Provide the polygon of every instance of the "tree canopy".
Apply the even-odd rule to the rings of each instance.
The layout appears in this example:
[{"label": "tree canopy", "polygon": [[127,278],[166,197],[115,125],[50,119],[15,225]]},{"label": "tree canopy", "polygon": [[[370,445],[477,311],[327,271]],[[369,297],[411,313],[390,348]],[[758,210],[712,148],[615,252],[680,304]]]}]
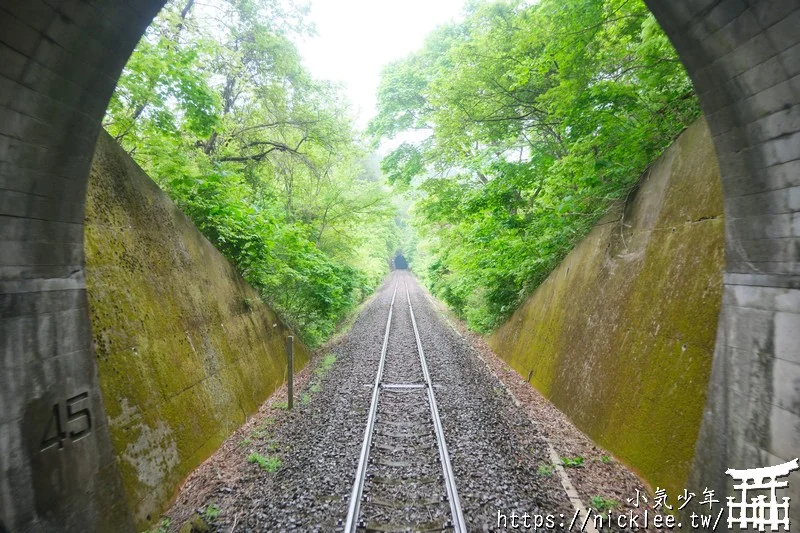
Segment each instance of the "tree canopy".
[{"label": "tree canopy", "polygon": [[[388,269],[388,258],[399,248],[428,286],[478,331],[488,331],[510,314],[614,202],[625,196],[648,165],[700,113],[693,88],[672,46],[641,0],[470,0],[460,21],[437,28],[419,51],[384,68],[379,89],[378,112],[366,130],[374,145],[363,142],[338,86],[314,79],[304,67],[294,41],[313,31],[307,20],[307,8],[287,0],[171,0],[148,29],[126,67],[108,109],[104,126],[170,195],[262,295],[312,345],[326,338],[339,320],[376,286]],[[378,164],[371,153],[381,144],[392,148]]]},{"label": "tree canopy", "polygon": [[374,288],[388,270],[388,258],[399,242],[391,196],[368,149],[353,125],[340,90],[328,82],[316,80],[305,69],[293,40],[310,32],[305,8],[283,0],[221,0],[209,4],[186,0],[173,0],[163,9],[140,42],[124,70],[106,115],[105,127],[173,199],[262,296],[313,345],[330,335],[337,321]]},{"label": "tree canopy", "polygon": [[379,91],[379,109],[368,130],[376,143],[393,139],[394,148],[380,163],[390,183],[411,197],[416,244],[412,265],[429,286],[476,329],[487,332],[510,314],[527,294],[540,283],[614,201],[625,195],[648,166],[699,113],[693,88],[671,44],[641,0],[542,0],[537,3],[514,0],[488,2],[470,1],[463,21],[441,27],[429,36],[422,50],[385,67]]}]

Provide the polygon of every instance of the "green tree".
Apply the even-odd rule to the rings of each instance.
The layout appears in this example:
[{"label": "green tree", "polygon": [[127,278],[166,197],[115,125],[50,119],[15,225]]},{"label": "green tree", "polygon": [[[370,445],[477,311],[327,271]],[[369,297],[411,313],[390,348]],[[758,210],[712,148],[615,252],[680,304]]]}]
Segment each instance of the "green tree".
[{"label": "green tree", "polygon": [[145,34],[126,67],[108,109],[105,127],[170,195],[203,232],[288,323],[298,328],[308,343],[316,344],[331,334],[337,322],[373,289],[387,271],[387,260],[398,238],[390,194],[375,173],[368,171],[369,153],[352,125],[347,107],[335,86],[310,77],[292,40],[310,31],[305,18],[307,8],[281,0],[219,0],[210,3],[183,0],[169,2]]},{"label": "green tree", "polygon": [[421,51],[386,67],[379,91],[379,111],[368,130],[376,142],[414,131],[421,140],[401,143],[382,160],[382,167],[392,185],[413,197],[413,224],[420,238],[414,266],[433,290],[480,331],[490,330],[518,306],[524,296],[537,286],[611,204],[626,193],[646,167],[700,113],[692,87],[671,45],[640,0],[542,0],[534,5],[520,0],[488,2],[474,1],[468,5],[465,20],[434,31]]}]

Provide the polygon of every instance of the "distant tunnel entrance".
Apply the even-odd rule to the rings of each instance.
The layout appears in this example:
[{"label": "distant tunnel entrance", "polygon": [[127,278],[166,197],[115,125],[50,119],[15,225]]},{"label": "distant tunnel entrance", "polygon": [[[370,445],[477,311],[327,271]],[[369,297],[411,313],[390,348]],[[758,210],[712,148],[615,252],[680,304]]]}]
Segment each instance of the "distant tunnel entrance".
[{"label": "distant tunnel entrance", "polygon": [[408,264],[406,260],[402,254],[398,254],[393,258],[393,263],[394,269],[399,270],[404,270],[408,269]]}]

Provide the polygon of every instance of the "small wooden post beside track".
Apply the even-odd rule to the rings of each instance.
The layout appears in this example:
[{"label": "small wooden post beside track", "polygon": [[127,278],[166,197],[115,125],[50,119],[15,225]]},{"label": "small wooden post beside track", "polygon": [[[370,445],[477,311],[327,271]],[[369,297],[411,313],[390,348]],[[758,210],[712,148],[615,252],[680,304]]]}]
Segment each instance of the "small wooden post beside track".
[{"label": "small wooden post beside track", "polygon": [[294,337],[291,335],[287,337],[286,346],[287,362],[288,368],[287,385],[288,405],[288,409],[293,409],[293,362],[294,348],[293,344]]}]

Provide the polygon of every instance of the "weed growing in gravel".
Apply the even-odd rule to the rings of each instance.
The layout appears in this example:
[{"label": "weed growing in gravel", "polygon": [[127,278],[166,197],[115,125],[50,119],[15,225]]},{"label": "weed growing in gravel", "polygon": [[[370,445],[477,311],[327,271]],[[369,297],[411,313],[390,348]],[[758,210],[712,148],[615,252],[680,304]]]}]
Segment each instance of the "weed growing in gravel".
[{"label": "weed growing in gravel", "polygon": [[540,465],[538,468],[538,474],[545,477],[550,477],[553,473],[553,467],[550,465]]},{"label": "weed growing in gravel", "polygon": [[145,531],[144,533],[168,533],[171,523],[171,519],[167,518],[163,518],[162,522],[159,525]]},{"label": "weed growing in gravel", "polygon": [[207,522],[211,522],[215,520],[220,515],[221,509],[217,505],[212,503],[207,506],[204,513],[204,518]]},{"label": "weed growing in gravel", "polygon": [[593,496],[590,500],[589,505],[596,510],[602,514],[605,514],[606,511],[612,510],[619,505],[619,501],[615,500],[616,499],[605,498],[601,496]]},{"label": "weed growing in gravel", "polygon": [[315,370],[315,374],[320,378],[324,376],[330,369],[336,361],[337,359],[335,355],[331,353],[325,355],[319,365]]},{"label": "weed growing in gravel", "polygon": [[322,390],[321,387],[320,381],[329,371],[337,359],[334,354],[329,353],[323,357],[316,369],[314,371],[314,375],[308,388],[308,391],[301,394],[300,399],[300,405],[307,405],[310,403],[312,394],[318,393]]},{"label": "weed growing in gravel", "polygon": [[561,460],[564,467],[575,468],[582,467],[584,463],[584,459],[581,455],[573,458],[565,457],[561,457]]},{"label": "weed growing in gravel", "polygon": [[285,401],[277,402],[274,405],[275,408],[280,409],[284,409],[282,410],[288,409],[288,401],[284,400]]},{"label": "weed growing in gravel", "polygon": [[257,439],[262,439],[271,435],[269,430],[274,422],[274,418],[270,417],[267,417],[259,423],[256,427],[252,429],[249,435],[249,439],[244,440]]},{"label": "weed growing in gravel", "polygon": [[601,462],[604,464],[608,464],[612,463],[612,459],[608,456],[607,455],[603,455],[601,458]]},{"label": "weed growing in gravel", "polygon": [[245,447],[249,445],[253,442],[252,438],[246,437],[239,441],[238,445],[241,447]]},{"label": "weed growing in gravel", "polygon": [[259,465],[264,471],[272,473],[276,471],[280,467],[281,463],[280,459],[276,457],[266,457],[259,453],[253,452],[248,456],[247,461],[250,463],[255,463]]}]

